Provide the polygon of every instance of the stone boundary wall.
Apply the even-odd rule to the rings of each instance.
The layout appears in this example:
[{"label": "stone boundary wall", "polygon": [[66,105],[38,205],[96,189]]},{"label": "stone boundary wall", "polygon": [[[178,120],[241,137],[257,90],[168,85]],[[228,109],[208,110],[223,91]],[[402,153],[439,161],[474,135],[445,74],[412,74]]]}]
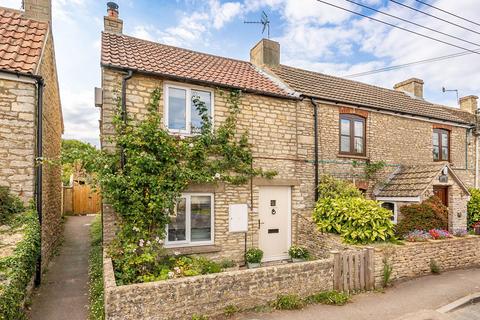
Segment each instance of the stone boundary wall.
[{"label": "stone boundary wall", "polygon": [[326,259],[300,263],[292,263],[255,269],[231,271],[215,274],[191,277],[148,283],[119,286],[115,284],[112,262],[110,258],[104,256],[105,311],[107,320],[152,319],[191,319],[193,314],[212,316],[222,315],[227,306],[232,305],[242,309],[249,309],[275,300],[279,294],[295,294],[304,297],[323,291],[332,290],[333,286],[333,259]]},{"label": "stone boundary wall", "polygon": [[444,240],[430,240],[426,242],[420,242],[416,243],[406,242],[405,245],[397,245],[379,246],[375,247],[375,277],[376,287],[380,288],[382,284],[384,263],[382,259],[386,258],[392,267],[391,281],[404,280],[410,278],[431,274],[430,264],[432,259],[436,261],[441,271],[466,268],[476,267],[480,266],[480,236],[468,236],[463,238],[455,238]]}]

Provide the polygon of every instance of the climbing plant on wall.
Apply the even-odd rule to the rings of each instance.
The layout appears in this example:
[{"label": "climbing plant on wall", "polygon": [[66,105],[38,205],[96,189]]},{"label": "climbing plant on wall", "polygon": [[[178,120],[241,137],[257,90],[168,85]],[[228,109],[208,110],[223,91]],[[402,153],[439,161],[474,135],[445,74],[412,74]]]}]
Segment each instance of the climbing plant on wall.
[{"label": "climbing plant on wall", "polygon": [[120,219],[120,230],[110,252],[117,269],[124,273],[132,273],[131,277],[137,277],[143,273],[149,273],[159,260],[157,256],[159,251],[148,247],[158,246],[164,238],[169,218],[175,211],[176,202],[182,193],[191,183],[214,183],[223,182],[233,184],[243,184],[254,176],[272,177],[277,173],[256,168],[252,164],[252,156],[251,147],[248,141],[248,132],[237,131],[237,120],[240,110],[241,93],[237,91],[226,93],[228,115],[225,121],[214,130],[206,104],[196,97],[191,100],[202,120],[202,125],[198,135],[190,136],[175,136],[163,128],[161,116],[158,111],[161,91],[157,89],[152,92],[150,104],[147,105],[148,113],[143,120],[134,120],[129,118],[126,122],[122,121],[120,111],[114,118],[115,135],[113,139],[119,150],[123,150],[126,158],[126,165],[120,168],[120,152],[111,153],[103,152],[100,163],[99,177],[104,198],[111,204]]}]

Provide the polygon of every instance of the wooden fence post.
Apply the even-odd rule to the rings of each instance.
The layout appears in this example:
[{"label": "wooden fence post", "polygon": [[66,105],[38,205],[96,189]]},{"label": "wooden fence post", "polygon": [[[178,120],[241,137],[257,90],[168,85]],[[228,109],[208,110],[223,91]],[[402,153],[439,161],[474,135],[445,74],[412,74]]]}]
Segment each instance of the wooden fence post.
[{"label": "wooden fence post", "polygon": [[375,268],[374,263],[375,265],[374,252],[374,248],[372,247],[367,247],[367,260],[366,258],[367,266],[367,273],[368,279],[367,286],[367,290],[373,290],[375,287]]},{"label": "wooden fence post", "polygon": [[341,284],[341,268],[342,270],[341,263],[341,256],[339,251],[330,251],[333,256],[333,289],[337,291],[342,291]]}]

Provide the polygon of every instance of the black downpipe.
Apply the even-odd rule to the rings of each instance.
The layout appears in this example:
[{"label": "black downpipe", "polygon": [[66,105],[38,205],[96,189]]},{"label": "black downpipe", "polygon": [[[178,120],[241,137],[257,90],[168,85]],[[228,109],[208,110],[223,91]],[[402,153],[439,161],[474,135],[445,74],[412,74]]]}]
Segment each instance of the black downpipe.
[{"label": "black downpipe", "polygon": [[[127,121],[127,116],[126,97],[127,81],[132,78],[133,74],[133,70],[128,70],[128,74],[124,76],[122,80],[122,99],[121,103],[122,113],[122,120],[125,125],[126,125]],[[122,147],[121,149],[121,168],[123,169],[125,165],[126,161],[125,153]]]},{"label": "black downpipe", "polygon": [[[36,208],[40,229],[40,248],[42,247],[42,236],[43,214],[43,191],[42,187],[43,171],[43,95],[44,81],[40,77],[37,81],[37,114],[36,151],[35,167],[36,171]],[[40,249],[40,255],[38,256],[36,264],[35,285],[38,286],[41,284],[42,267],[42,250]]]},{"label": "black downpipe", "polygon": [[313,98],[311,98],[311,102],[314,108],[314,167],[315,173],[314,171],[315,195],[315,202],[317,202],[319,197],[318,187],[319,181],[319,156],[318,139],[319,141],[318,132],[318,105]]}]

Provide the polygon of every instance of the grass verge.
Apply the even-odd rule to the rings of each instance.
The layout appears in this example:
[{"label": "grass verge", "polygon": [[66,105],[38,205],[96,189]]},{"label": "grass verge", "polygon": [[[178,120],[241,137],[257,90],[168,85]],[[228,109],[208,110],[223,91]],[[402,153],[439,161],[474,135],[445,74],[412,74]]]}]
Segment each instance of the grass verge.
[{"label": "grass verge", "polygon": [[102,235],[101,216],[97,214],[91,225],[90,233],[91,235],[91,246],[89,258],[89,320],[104,320],[104,303],[103,280],[103,273],[102,240]]}]

